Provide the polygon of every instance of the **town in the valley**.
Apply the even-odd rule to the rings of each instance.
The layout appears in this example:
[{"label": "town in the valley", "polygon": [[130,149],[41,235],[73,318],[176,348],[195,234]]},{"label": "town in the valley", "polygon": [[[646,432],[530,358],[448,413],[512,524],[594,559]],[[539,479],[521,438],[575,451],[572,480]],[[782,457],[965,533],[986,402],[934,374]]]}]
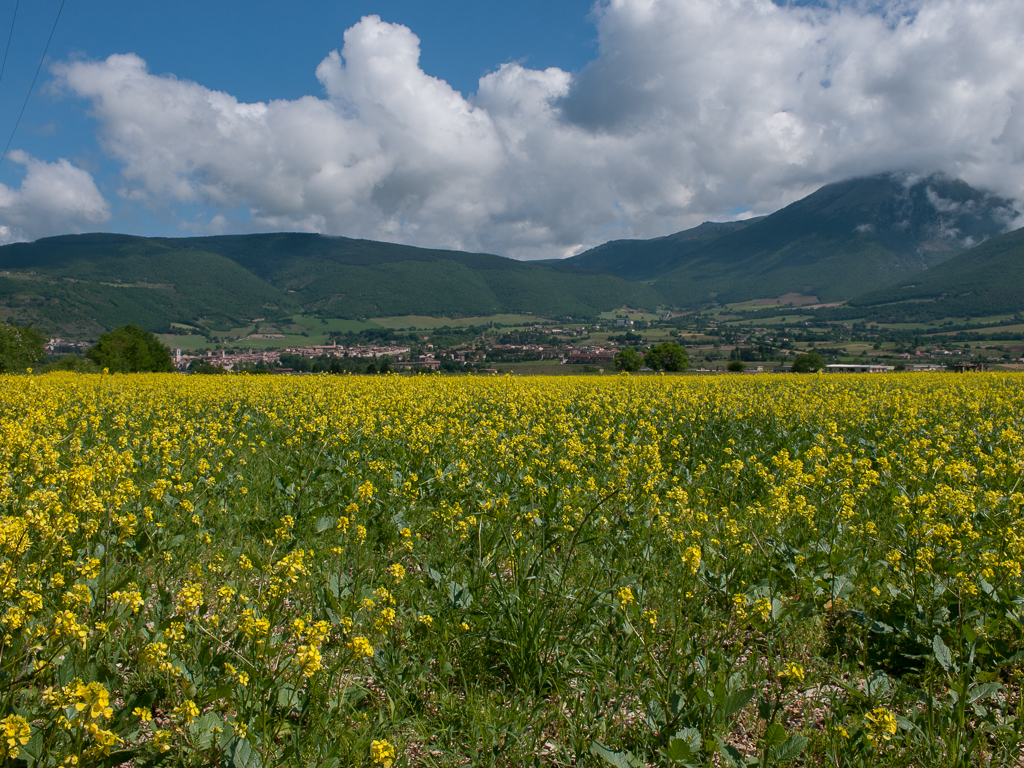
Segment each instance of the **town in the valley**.
[{"label": "town in the valley", "polygon": [[[761,372],[788,372],[797,356],[813,353],[820,357],[825,371],[836,373],[884,373],[896,371],[963,371],[1024,369],[1024,335],[1012,316],[985,328],[968,325],[910,329],[879,325],[826,322],[811,316],[753,317],[740,311],[680,315],[646,313],[624,308],[597,318],[569,323],[539,318],[525,322],[415,328],[373,329],[322,336],[313,343],[299,344],[300,336],[263,332],[235,338],[162,335],[178,371],[195,373],[240,372],[287,374],[336,373],[519,373],[524,374],[615,373],[618,353],[632,348],[642,355],[656,343],[677,343],[686,349],[690,373]],[[51,358],[84,354],[89,342],[51,338],[46,348]]]}]

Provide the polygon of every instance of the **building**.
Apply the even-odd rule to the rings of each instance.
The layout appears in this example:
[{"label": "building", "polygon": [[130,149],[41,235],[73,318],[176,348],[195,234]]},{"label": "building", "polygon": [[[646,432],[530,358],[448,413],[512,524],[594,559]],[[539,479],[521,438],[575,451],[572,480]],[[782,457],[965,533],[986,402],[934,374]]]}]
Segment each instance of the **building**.
[{"label": "building", "polygon": [[954,369],[957,373],[974,372],[984,372],[988,370],[987,364],[980,362],[963,362],[955,364]]},{"label": "building", "polygon": [[825,368],[828,373],[885,373],[894,371],[896,367],[887,365],[875,364],[829,364]]}]

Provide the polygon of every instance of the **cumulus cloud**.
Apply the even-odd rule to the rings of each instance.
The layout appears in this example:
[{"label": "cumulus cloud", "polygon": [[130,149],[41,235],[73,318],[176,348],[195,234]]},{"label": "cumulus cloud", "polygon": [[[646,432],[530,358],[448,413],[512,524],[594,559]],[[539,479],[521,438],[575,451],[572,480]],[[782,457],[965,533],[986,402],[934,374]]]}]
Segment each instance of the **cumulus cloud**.
[{"label": "cumulus cloud", "polygon": [[25,167],[26,172],[18,190],[0,183],[0,244],[80,231],[103,224],[110,219],[109,205],[97,188],[92,176],[86,171],[76,167],[65,159],[50,163],[35,158],[22,151],[13,151],[7,156],[10,160]]},{"label": "cumulus cloud", "polygon": [[941,171],[1015,199],[1024,197],[1024,24],[1017,0],[895,0],[879,5],[789,6],[762,0],[607,0],[597,6],[600,54],[578,74],[506,64],[481,79],[477,93],[467,97],[419,68],[419,40],[410,29],[369,16],[345,32],[343,49],[330,53],[316,70],[325,95],[250,105],[196,83],[150,74],[143,59],[131,54],[59,64],[53,70],[64,89],[91,102],[104,150],[123,165],[123,197],[159,206],[197,203],[213,208],[210,231],[225,231],[224,215],[243,207],[251,213],[237,228],[307,230],[431,246],[485,250],[519,257],[560,256],[614,237],[662,235],[700,222],[774,210],[829,181],[888,170]]}]

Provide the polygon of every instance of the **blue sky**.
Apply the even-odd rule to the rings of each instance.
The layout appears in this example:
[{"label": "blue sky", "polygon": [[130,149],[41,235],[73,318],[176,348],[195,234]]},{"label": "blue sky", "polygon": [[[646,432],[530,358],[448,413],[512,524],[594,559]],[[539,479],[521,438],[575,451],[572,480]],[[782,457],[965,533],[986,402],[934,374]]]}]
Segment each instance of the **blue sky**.
[{"label": "blue sky", "polygon": [[[103,59],[114,53],[136,53],[148,62],[151,72],[199,82],[211,89],[226,91],[247,102],[297,98],[322,91],[313,71],[327,53],[342,46],[342,33],[366,15],[377,14],[387,21],[410,26],[423,41],[422,67],[467,95],[476,91],[478,79],[504,62],[520,61],[534,68],[558,67],[576,72],[596,55],[597,34],[590,15],[591,0],[524,0],[513,3],[469,2],[465,0],[381,0],[366,2],[275,2],[271,0],[177,0],[171,3],[107,0],[100,2],[65,1],[45,63],[11,147],[45,158],[77,158],[100,178],[116,178],[118,166],[104,157],[94,138],[95,125],[81,101],[53,93],[46,64],[73,58]],[[19,2],[4,76],[0,84],[0,137],[6,145],[62,3],[58,0],[33,0]],[[183,234],[145,211],[128,206],[120,214],[121,229],[149,235]],[[14,13],[15,0],[1,0],[0,31],[5,45]],[[0,168],[0,182],[15,186],[24,174],[23,168],[5,161]]]},{"label": "blue sky", "polygon": [[[377,14],[387,21],[411,27],[422,41],[421,66],[467,95],[476,91],[478,79],[506,61],[520,61],[534,68],[558,67],[576,72],[595,56],[598,38],[590,16],[591,0],[525,0],[513,3],[485,3],[460,0],[379,0],[375,2],[296,2],[287,5],[269,0],[176,0],[172,3],[106,0],[101,3],[66,0],[50,45],[46,63],[73,58],[101,59],[115,53],[136,53],[148,62],[151,72],[199,82],[211,89],[226,91],[247,102],[297,98],[322,90],[313,71],[328,52],[342,46],[342,33],[366,15]],[[51,79],[45,64],[12,145],[41,156],[81,156],[95,163],[102,162],[93,135],[95,128],[81,102],[57,96],[47,85]],[[61,5],[60,0],[20,1],[6,68],[0,87],[0,137],[7,142]],[[14,10],[15,0],[1,0],[0,29],[6,42]],[[3,163],[0,181],[13,184],[23,173]]]},{"label": "blue sky", "polygon": [[[564,256],[613,237],[655,237],[699,223],[770,212],[830,181],[879,171],[944,172],[1020,201],[1024,193],[1024,13],[1016,0],[901,0],[776,5],[766,0],[627,0],[485,3],[412,1],[271,3],[180,0],[174,3],[67,0],[40,77],[0,174],[0,243],[76,231],[112,230],[154,236],[289,229],[494,252],[521,258]],[[61,0],[21,1],[0,93],[0,140],[6,144]],[[5,40],[16,0],[0,0],[0,36]]]}]

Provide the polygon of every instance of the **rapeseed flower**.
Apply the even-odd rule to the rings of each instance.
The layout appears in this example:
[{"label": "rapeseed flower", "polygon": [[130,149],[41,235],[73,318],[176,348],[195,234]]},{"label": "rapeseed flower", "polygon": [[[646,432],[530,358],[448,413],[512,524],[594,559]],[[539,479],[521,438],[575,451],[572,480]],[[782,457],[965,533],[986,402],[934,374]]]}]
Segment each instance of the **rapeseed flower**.
[{"label": "rapeseed flower", "polygon": [[373,763],[384,768],[391,768],[396,754],[393,746],[387,740],[374,740],[371,744],[370,756]]},{"label": "rapeseed flower", "polygon": [[869,713],[865,715],[865,720],[869,726],[867,737],[869,741],[876,744],[881,741],[888,742],[897,733],[898,727],[897,720],[894,714],[886,708],[879,707],[874,709]]},{"label": "rapeseed flower", "polygon": [[21,747],[27,745],[31,737],[31,729],[26,719],[19,715],[12,714],[0,720],[0,745],[6,758],[13,759],[18,755]]}]

